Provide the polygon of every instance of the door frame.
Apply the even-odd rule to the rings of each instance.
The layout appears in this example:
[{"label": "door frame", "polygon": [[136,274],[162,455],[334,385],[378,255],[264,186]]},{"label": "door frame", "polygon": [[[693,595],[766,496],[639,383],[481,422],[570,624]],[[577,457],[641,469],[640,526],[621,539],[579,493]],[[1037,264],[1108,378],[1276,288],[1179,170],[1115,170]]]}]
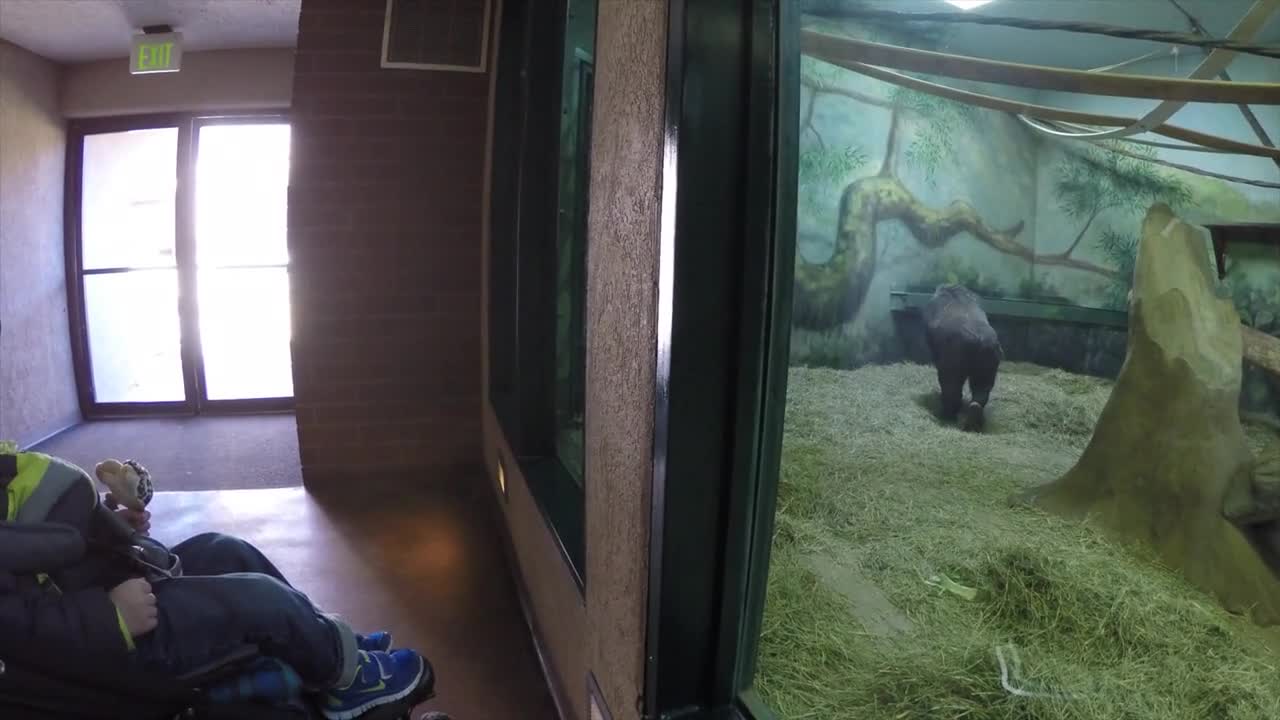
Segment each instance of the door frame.
[{"label": "door frame", "polygon": [[[201,414],[230,414],[292,412],[294,397],[210,401],[207,397],[199,333],[197,268],[195,262],[194,190],[197,128],[209,125],[290,120],[287,108],[249,111],[161,113],[68,120],[64,186],[64,251],[71,348],[80,410],[86,420],[150,416],[187,416]],[[148,270],[130,267],[84,270],[81,230],[82,210],[83,143],[86,136],[167,127],[177,127],[175,211],[175,258],[179,287],[180,349],[185,395],[182,401],[122,402],[99,402],[95,399],[91,355],[89,345],[83,276]]]}]

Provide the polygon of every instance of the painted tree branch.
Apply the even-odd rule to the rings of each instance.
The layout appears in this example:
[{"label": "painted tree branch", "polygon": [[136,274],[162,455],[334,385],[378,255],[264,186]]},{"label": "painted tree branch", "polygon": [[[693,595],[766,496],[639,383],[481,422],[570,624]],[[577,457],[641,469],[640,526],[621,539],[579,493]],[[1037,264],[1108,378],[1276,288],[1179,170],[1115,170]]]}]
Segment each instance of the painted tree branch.
[{"label": "painted tree branch", "polygon": [[894,104],[890,101],[850,89],[825,84],[802,75],[801,80],[802,86],[809,88],[815,95],[826,94],[840,96],[866,104],[887,109],[892,109]]},{"label": "painted tree branch", "polygon": [[841,199],[835,246],[831,258],[820,264],[810,264],[798,257],[794,321],[801,327],[826,329],[853,319],[865,300],[879,260],[877,226],[884,221],[896,220],[902,223],[922,246],[933,249],[940,248],[957,235],[966,233],[997,251],[1040,265],[1071,268],[1110,278],[1120,277],[1115,270],[1064,255],[1039,255],[1016,239],[1025,227],[1021,221],[1007,228],[996,228],[989,226],[969,203],[957,201],[940,210],[923,204],[893,175],[876,175],[857,180],[849,185]]},{"label": "painted tree branch", "polygon": [[1029,263],[1076,269],[1115,279],[1119,277],[1115,270],[1071,257],[1084,235],[1084,229],[1065,253],[1039,255],[1016,240],[1025,225],[1021,221],[1006,229],[990,228],[970,204],[957,200],[941,211],[924,205],[896,178],[895,165],[901,139],[902,112],[913,109],[907,105],[802,77],[802,84],[810,89],[810,104],[805,113],[807,126],[811,121],[814,105],[821,94],[831,94],[891,111],[891,116],[882,163],[877,175],[852,182],[841,197],[837,235],[831,259],[814,266],[797,257],[795,322],[802,327],[829,328],[854,318],[862,304],[882,256],[878,250],[877,227],[881,221],[899,220],[925,248],[938,248],[963,231],[1000,252],[1022,258]]},{"label": "painted tree branch", "polygon": [[1065,258],[1070,256],[1082,241],[1092,224],[1103,210],[1099,205],[1093,209],[1082,228],[1081,228],[1071,244],[1060,256]]},{"label": "painted tree branch", "polygon": [[819,132],[813,122],[814,115],[818,96],[818,92],[811,89],[809,101],[805,115],[805,119],[802,128],[802,132],[806,129],[813,133],[818,142],[820,147],[826,148],[825,140]]},{"label": "painted tree branch", "polygon": [[901,115],[900,109],[895,106],[891,111],[890,126],[887,137],[884,157],[878,174],[882,177],[893,177],[899,142]]},{"label": "painted tree branch", "polygon": [[[1157,157],[1152,157],[1129,151],[1100,141],[1096,142],[1088,141],[1093,145],[1106,151],[1184,172],[1190,173],[1234,183],[1245,184],[1258,187],[1280,189],[1280,183],[1272,182],[1229,175],[1170,161]],[[1280,158],[1273,158],[1279,165]]]}]

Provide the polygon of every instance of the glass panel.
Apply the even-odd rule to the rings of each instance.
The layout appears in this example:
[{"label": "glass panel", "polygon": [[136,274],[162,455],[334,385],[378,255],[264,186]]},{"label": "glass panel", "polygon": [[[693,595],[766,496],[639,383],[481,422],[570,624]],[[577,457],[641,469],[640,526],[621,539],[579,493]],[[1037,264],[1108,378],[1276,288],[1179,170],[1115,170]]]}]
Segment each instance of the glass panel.
[{"label": "glass panel", "polygon": [[186,398],[181,359],[181,337],[178,313],[177,270],[154,270],[84,276],[86,316],[95,400],[100,403],[181,401]]},{"label": "glass panel", "polygon": [[593,71],[597,1],[593,0],[570,0],[562,72],[562,96],[560,138],[560,180],[557,231],[556,394],[557,447],[560,460],[577,482],[582,485],[584,459],[583,422],[585,395],[585,343],[584,320],[586,285],[586,258]]},{"label": "glass panel", "polygon": [[82,259],[84,269],[163,267],[174,267],[175,207],[177,143],[178,128],[159,128],[85,136],[83,142],[81,227]]},{"label": "glass panel", "polygon": [[[953,11],[980,3],[807,1],[800,31],[812,53],[799,58],[798,136],[788,140],[800,163],[795,257],[791,337],[785,415],[782,456],[767,594],[754,688],[781,718],[897,718],[1176,719],[1275,716],[1280,705],[1273,626],[1280,622],[1280,365],[1280,266],[1276,164],[1268,157],[1196,152],[1125,141],[1089,143],[1054,136],[1089,130],[1046,116],[1044,133],[1005,112],[847,69],[862,40],[1019,63],[1144,75],[1186,77],[1206,53],[1114,38],[984,25],[869,19],[861,11]],[[1122,3],[1027,1],[986,3],[980,13],[1188,32],[1190,14],[1214,37],[1225,37],[1254,3],[1145,0]],[[929,77],[932,82],[1029,103],[1136,119],[1159,100],[1091,96]],[[1254,145],[1266,144],[1237,105],[1191,103],[1173,119],[1180,126]],[[1280,84],[1280,63],[1239,53],[1228,72],[1236,80]],[[1227,229],[1226,260],[1219,266],[1206,224],[1261,224],[1266,230]],[[1280,116],[1263,108],[1252,114],[1272,138],[1280,137]],[[1254,42],[1279,39],[1274,21]]]},{"label": "glass panel", "polygon": [[291,365],[291,324],[288,271],[284,268],[257,268],[253,269],[204,269],[199,272],[199,309],[201,340],[207,395],[209,400],[291,397],[293,393]]},{"label": "glass panel", "polygon": [[205,125],[199,129],[196,169],[196,229],[197,263],[202,267],[236,265],[280,265],[288,262],[286,227],[287,197],[290,153],[290,125],[281,123],[264,124]]}]

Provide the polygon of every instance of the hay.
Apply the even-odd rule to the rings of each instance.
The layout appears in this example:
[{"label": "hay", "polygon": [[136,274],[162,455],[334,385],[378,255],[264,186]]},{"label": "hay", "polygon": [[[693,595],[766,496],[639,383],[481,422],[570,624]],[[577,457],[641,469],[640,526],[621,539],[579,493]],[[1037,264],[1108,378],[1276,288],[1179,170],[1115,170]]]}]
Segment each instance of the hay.
[{"label": "hay", "polygon": [[[1115,546],[1086,527],[1006,502],[1008,497],[1061,475],[1080,456],[1110,391],[1108,382],[1028,365],[1007,364],[997,382],[984,435],[964,433],[936,419],[936,380],[931,368],[915,365],[874,366],[852,371],[795,368],[791,371],[777,525],[757,679],[757,689],[782,718],[833,720],[1110,720],[1272,720],[1280,716],[1280,657],[1260,631],[1225,612],[1139,549]],[[868,630],[849,598],[811,572],[814,556],[825,557],[873,585],[911,622],[909,631],[888,636]],[[1014,646],[1023,662],[1014,683],[1041,696],[1020,698],[1003,688],[996,646]],[[969,602],[926,582],[942,576],[980,592]],[[1259,448],[1275,431],[1251,425],[1250,442]]]}]

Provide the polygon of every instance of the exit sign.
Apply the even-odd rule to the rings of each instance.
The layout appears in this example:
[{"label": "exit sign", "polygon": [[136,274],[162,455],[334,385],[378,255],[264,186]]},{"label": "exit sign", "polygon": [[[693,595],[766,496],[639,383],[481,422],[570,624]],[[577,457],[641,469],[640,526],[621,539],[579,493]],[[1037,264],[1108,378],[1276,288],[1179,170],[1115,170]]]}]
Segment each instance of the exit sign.
[{"label": "exit sign", "polygon": [[149,34],[134,35],[132,44],[130,73],[137,74],[176,72],[180,70],[182,51],[182,33],[153,33]]}]

